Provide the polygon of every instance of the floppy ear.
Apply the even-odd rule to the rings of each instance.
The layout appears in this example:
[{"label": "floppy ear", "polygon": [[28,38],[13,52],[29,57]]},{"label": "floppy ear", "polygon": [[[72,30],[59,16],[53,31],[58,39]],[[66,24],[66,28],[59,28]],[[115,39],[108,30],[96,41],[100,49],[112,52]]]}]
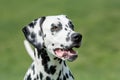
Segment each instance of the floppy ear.
[{"label": "floppy ear", "polygon": [[22,29],[23,32],[27,40],[35,47],[39,49],[42,49],[44,47],[43,34],[42,25],[45,19],[45,17],[41,17],[43,18],[36,19]]}]

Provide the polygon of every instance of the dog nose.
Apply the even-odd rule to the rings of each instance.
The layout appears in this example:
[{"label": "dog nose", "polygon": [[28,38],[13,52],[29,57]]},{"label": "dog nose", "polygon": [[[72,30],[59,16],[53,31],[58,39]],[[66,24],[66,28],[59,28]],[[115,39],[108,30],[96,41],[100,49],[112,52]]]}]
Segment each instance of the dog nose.
[{"label": "dog nose", "polygon": [[82,39],[82,35],[79,33],[73,33],[71,36],[71,40],[76,43],[79,43]]}]

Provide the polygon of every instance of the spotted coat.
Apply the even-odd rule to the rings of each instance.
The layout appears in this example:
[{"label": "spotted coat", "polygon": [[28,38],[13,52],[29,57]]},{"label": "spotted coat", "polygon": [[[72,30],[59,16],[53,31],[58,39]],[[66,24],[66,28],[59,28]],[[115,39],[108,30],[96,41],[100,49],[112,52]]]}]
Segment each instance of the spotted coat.
[{"label": "spotted coat", "polygon": [[[79,48],[81,44],[82,36],[81,34],[74,31],[74,25],[73,25],[71,20],[66,17],[68,16],[64,15],[59,15],[55,16],[49,16],[43,17],[36,19],[29,24],[25,26],[22,30],[26,38],[25,42],[24,40],[25,47],[28,53],[31,57],[33,60],[33,62],[27,72],[24,78],[24,80],[74,80],[74,78],[68,67],[66,63],[66,60],[70,61],[74,61],[77,57],[77,53],[72,49],[74,47]],[[32,44],[33,48],[31,46]]]}]

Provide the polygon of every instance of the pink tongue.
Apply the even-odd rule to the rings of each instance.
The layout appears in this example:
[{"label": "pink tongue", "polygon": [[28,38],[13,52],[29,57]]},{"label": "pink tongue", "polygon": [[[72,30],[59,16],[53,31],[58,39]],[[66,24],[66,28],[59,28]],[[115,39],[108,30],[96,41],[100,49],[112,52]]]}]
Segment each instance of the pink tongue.
[{"label": "pink tongue", "polygon": [[68,50],[56,49],[55,52],[56,54],[59,58],[64,57],[69,57],[73,55],[76,55],[76,52],[75,51],[71,49],[72,50]]}]

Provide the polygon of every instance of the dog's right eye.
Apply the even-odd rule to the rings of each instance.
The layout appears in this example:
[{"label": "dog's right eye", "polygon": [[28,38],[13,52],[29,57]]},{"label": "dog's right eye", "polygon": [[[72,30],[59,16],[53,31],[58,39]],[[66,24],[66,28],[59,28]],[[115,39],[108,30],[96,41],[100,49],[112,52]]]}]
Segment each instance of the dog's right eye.
[{"label": "dog's right eye", "polygon": [[52,26],[51,31],[52,32],[57,31],[55,32],[59,31],[59,28],[56,26]]},{"label": "dog's right eye", "polygon": [[51,26],[51,32],[57,32],[62,29],[60,28],[62,27],[58,26],[54,25],[56,24],[51,24],[52,28]]}]

